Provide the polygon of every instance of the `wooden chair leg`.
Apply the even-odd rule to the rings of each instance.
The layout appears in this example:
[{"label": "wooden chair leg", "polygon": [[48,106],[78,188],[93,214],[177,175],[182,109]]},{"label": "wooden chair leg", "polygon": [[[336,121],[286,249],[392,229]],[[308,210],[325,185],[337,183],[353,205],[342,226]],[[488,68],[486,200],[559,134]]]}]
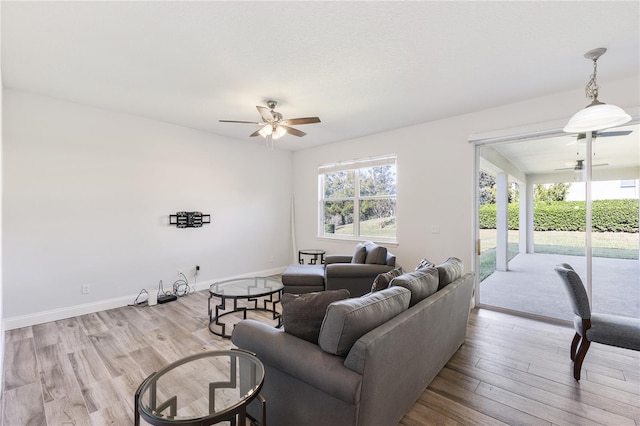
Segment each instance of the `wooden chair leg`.
[{"label": "wooden chair leg", "polygon": [[580,336],[578,333],[576,333],[572,341],[571,346],[571,350],[570,357],[572,361],[575,361],[576,353],[578,345],[579,342],[581,337]]},{"label": "wooden chair leg", "polygon": [[584,336],[581,341],[580,347],[574,361],[574,376],[575,380],[579,381],[580,377],[581,367],[591,342]]}]

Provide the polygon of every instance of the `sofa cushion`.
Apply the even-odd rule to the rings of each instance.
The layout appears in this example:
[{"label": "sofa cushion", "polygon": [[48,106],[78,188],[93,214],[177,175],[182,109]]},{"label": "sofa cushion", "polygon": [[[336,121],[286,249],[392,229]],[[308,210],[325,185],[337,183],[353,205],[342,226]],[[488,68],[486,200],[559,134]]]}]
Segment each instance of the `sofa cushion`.
[{"label": "sofa cushion", "polygon": [[439,265],[436,266],[439,276],[439,281],[438,290],[442,289],[445,286],[461,277],[463,274],[463,264],[461,260],[454,257],[450,257]]},{"label": "sofa cushion", "polygon": [[404,311],[408,308],[411,294],[407,289],[397,286],[355,298],[335,302],[329,305],[321,327],[318,343],[322,351],[341,356],[346,356],[355,342],[363,335]]},{"label": "sofa cushion", "polygon": [[358,245],[357,243],[351,263],[353,263],[364,264],[366,259],[367,254],[367,250],[364,244],[363,243],[359,243]]},{"label": "sofa cushion", "polygon": [[387,262],[387,248],[378,245],[367,240],[364,244],[366,248],[366,258],[364,263],[369,264],[376,264],[385,265]]},{"label": "sofa cushion", "polygon": [[345,289],[326,291],[302,294],[294,294],[286,293],[282,295],[282,316],[285,332],[315,344],[318,344],[318,337],[322,323],[328,307],[330,303],[340,300],[347,299],[350,295],[349,291]]},{"label": "sofa cushion", "polygon": [[389,271],[385,273],[378,274],[374,280],[371,288],[371,292],[379,291],[387,288],[392,280],[398,276],[402,275],[402,268],[397,268]]},{"label": "sofa cushion", "polygon": [[400,286],[406,288],[411,291],[410,307],[433,294],[438,290],[439,277],[438,270],[434,268],[422,268],[419,270],[407,273],[406,273],[393,279],[390,284],[391,287],[396,286]]}]

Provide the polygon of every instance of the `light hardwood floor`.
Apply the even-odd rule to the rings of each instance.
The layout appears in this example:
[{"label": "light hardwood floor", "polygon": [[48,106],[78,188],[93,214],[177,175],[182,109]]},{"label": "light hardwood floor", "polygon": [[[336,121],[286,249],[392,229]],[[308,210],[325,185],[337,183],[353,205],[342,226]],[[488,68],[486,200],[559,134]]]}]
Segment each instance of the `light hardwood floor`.
[{"label": "light hardwood floor", "polygon": [[[400,425],[489,425],[640,424],[640,357],[638,352],[593,344],[585,360],[580,384],[574,381],[569,356],[569,346],[573,333],[572,329],[485,310],[474,310],[471,315],[466,342],[435,379],[402,420]],[[177,302],[151,307],[125,307],[10,331],[6,335],[2,423],[7,426],[30,425],[133,425],[133,396],[137,387],[146,376],[166,364],[197,352],[231,347],[230,341],[210,334],[207,327],[207,292],[203,291],[181,298]]]}]

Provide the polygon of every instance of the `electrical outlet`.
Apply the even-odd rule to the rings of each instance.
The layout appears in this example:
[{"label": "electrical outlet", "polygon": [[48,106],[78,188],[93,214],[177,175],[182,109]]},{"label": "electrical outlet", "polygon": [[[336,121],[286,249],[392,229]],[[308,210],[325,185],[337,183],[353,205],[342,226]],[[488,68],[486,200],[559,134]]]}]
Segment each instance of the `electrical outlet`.
[{"label": "electrical outlet", "polygon": [[200,267],[201,266],[197,265],[195,267],[195,276],[198,276],[200,271]]},{"label": "electrical outlet", "polygon": [[90,292],[90,285],[88,284],[83,284],[81,290],[82,294],[89,294]]}]

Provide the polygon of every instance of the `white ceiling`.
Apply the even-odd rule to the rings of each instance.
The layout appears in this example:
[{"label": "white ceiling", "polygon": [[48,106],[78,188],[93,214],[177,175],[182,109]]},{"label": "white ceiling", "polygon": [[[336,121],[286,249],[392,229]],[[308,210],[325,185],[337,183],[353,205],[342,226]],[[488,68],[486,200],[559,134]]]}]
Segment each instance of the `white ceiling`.
[{"label": "white ceiling", "polygon": [[591,69],[583,54],[596,46],[609,48],[597,67],[599,84],[640,75],[640,1],[596,1],[386,2],[2,2],[2,78],[4,86],[160,120],[250,142],[248,135],[257,129],[254,125],[219,123],[219,119],[258,121],[256,106],[274,98],[285,118],[319,116],[323,123],[298,127],[309,134],[304,139],[288,135],[276,142],[279,148],[295,150],[349,139],[563,91],[584,87]]}]

